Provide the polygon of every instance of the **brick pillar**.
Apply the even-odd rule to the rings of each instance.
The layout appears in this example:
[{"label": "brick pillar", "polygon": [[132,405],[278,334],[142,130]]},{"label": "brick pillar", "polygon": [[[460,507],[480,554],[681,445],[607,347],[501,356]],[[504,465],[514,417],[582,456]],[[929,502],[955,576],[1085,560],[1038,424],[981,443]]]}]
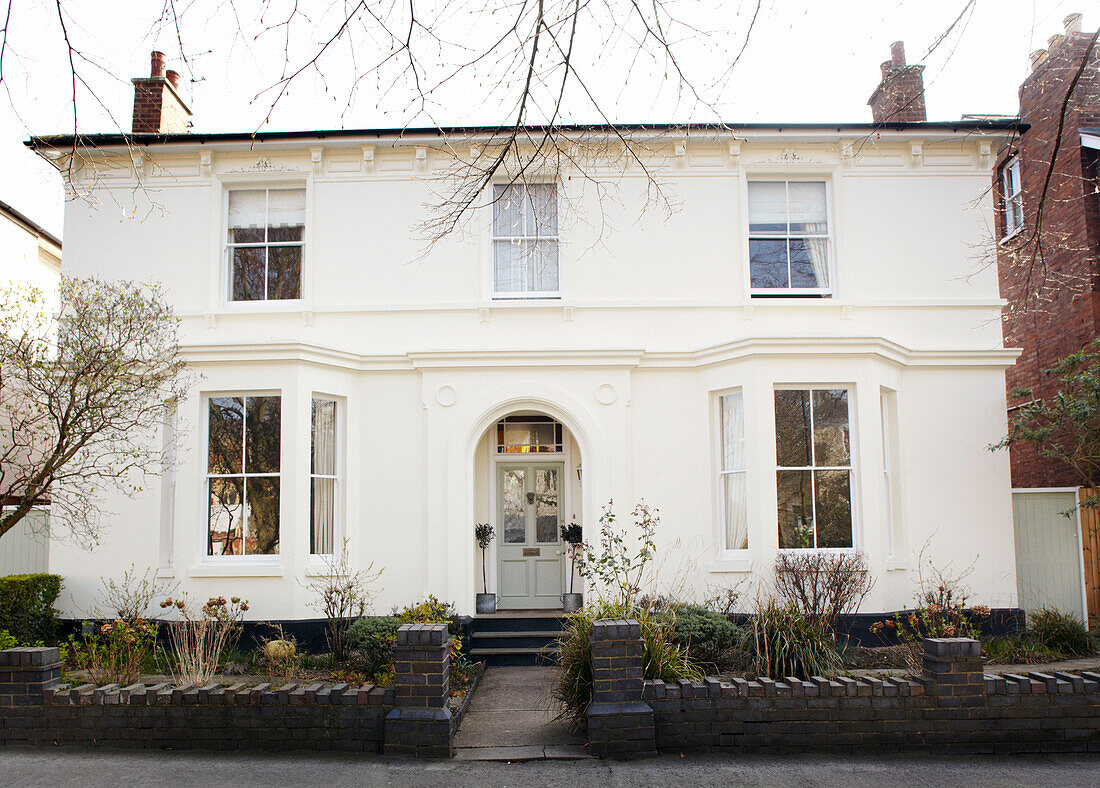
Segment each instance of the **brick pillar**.
[{"label": "brick pillar", "polygon": [[587,712],[590,752],[597,756],[636,757],[656,754],[654,718],[652,708],[642,700],[643,674],[643,645],[639,622],[632,620],[602,620],[593,623],[590,642],[593,671],[593,698]]},{"label": "brick pillar", "polygon": [[394,706],[385,719],[383,752],[387,755],[398,755],[429,758],[449,758],[453,755],[450,711],[447,706],[449,695],[449,637],[447,623],[434,624],[406,624],[398,628],[395,646]]},{"label": "brick pillar", "polygon": [[981,641],[967,638],[924,638],[923,643],[923,674],[926,686],[926,694],[934,697],[937,705],[942,708],[966,708],[983,707],[988,703],[984,677],[984,661],[981,655]]},{"label": "brick pillar", "polygon": [[58,686],[62,666],[58,647],[45,648],[36,647],[32,648],[17,648],[0,651],[0,744],[33,742],[43,723],[44,704],[54,689]]}]

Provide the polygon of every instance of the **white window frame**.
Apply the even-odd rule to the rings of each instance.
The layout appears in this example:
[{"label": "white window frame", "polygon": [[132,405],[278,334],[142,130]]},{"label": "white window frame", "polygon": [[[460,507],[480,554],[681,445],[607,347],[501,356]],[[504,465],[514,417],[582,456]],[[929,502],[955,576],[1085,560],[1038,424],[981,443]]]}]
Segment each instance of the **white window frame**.
[{"label": "white window frame", "polygon": [[[562,255],[562,217],[561,184],[551,177],[512,182],[500,181],[495,182],[489,186],[494,193],[492,202],[489,207],[489,242],[488,246],[489,276],[491,299],[497,301],[522,300],[546,300],[561,299],[563,290],[562,283],[563,260]],[[557,246],[557,276],[558,288],[554,291],[497,291],[496,275],[495,241],[510,241],[514,243],[537,240],[542,241],[554,241]],[[495,190],[497,186],[516,187],[526,190],[528,186],[538,186],[549,185],[554,187],[557,218],[557,234],[553,236],[496,236],[494,223]],[[521,205],[526,206],[528,201],[522,200]]]},{"label": "white window frame", "polygon": [[[222,310],[245,311],[283,311],[301,309],[308,301],[311,283],[311,244],[313,221],[313,200],[312,177],[303,175],[295,178],[295,173],[276,172],[222,177],[215,176],[221,191],[220,212],[217,220],[218,232],[215,237],[219,270],[216,278],[217,300],[212,302],[212,309],[219,303]],[[299,298],[293,299],[233,300],[232,295],[232,282],[233,276],[231,248],[237,245],[229,243],[229,193],[234,190],[267,190],[304,189],[306,194],[306,217],[302,241],[293,243],[280,243],[275,245],[300,245],[302,249],[299,279]]]},{"label": "white window frame", "polygon": [[[313,512],[311,507],[309,521],[311,546],[309,551],[311,563],[322,563],[338,558],[343,546],[344,529],[343,524],[343,502],[344,446],[343,426],[344,422],[344,404],[341,398],[313,391],[310,398],[310,460],[309,485],[306,496],[307,501],[312,501],[312,487],[314,479],[333,479],[333,531],[332,535],[333,553],[315,553],[312,548],[313,522]],[[334,474],[330,475],[314,473],[312,467],[312,404],[315,399],[335,403],[334,446]]]},{"label": "white window frame", "polygon": [[[811,485],[811,498],[814,508],[814,546],[809,548],[779,547],[780,552],[794,552],[812,550],[827,552],[850,553],[860,549],[861,540],[858,525],[857,503],[859,499],[857,456],[858,435],[856,429],[856,385],[849,383],[814,383],[810,384],[774,384],[771,396],[773,442],[772,451],[775,492],[771,504],[775,513],[774,530],[777,540],[779,535],[778,506],[778,471],[810,471]],[[848,395],[849,462],[848,466],[782,466],[778,464],[777,447],[778,439],[775,420],[775,392],[784,390],[809,391],[811,395],[811,452],[813,439],[812,394],[813,390],[846,390]],[[849,474],[849,484],[852,545],[845,547],[817,547],[816,486],[813,471],[847,470]]]},{"label": "white window frame", "polygon": [[[823,299],[835,297],[836,281],[835,251],[836,245],[836,219],[837,213],[834,209],[833,184],[833,174],[818,172],[793,174],[789,172],[778,173],[749,171],[744,174],[742,195],[744,208],[743,214],[744,244],[744,281],[749,297],[758,299],[815,296]],[[791,235],[789,231],[784,235],[751,235],[749,231],[749,205],[748,186],[749,182],[796,183],[823,183],[825,187],[825,197],[827,234],[805,234]],[[788,240],[792,238],[824,238],[827,242],[826,265],[829,285],[822,288],[765,288],[752,286],[750,244],[751,240]]]},{"label": "white window frame", "polygon": [[1008,238],[1014,235],[1024,227],[1024,213],[1022,184],[1019,157],[1014,157],[1006,162],[1001,173],[1001,182],[1003,194],[1003,213],[1005,221],[1005,231],[1004,238]]},{"label": "white window frame", "polygon": [[[269,566],[278,565],[284,550],[285,525],[285,494],[284,471],[286,467],[286,412],[284,406],[288,399],[281,389],[267,390],[236,390],[205,392],[201,396],[202,410],[202,461],[205,467],[202,477],[200,493],[202,521],[200,553],[200,563],[219,565],[238,564]],[[278,397],[280,401],[280,471],[276,473],[236,474],[210,474],[209,469],[209,416],[210,400],[227,397]],[[212,555],[209,551],[209,527],[210,489],[209,482],[211,478],[242,478],[280,478],[279,533],[279,552],[271,555]],[[242,510],[246,503],[242,499]]]},{"label": "white window frame", "polygon": [[[726,475],[741,474],[745,479],[745,502],[746,522],[749,526],[748,513],[748,501],[749,491],[747,426],[745,402],[746,398],[744,387],[736,387],[716,392],[714,400],[715,445],[717,453],[715,461],[717,486],[716,497],[718,504],[717,514],[719,554],[731,558],[741,558],[748,555],[748,551],[752,544],[750,539],[751,533],[746,534],[747,543],[745,548],[730,548],[726,538],[729,530],[726,516],[728,509],[724,482]],[[725,468],[725,436],[722,417],[723,397],[740,394],[742,413],[742,446],[743,468]]]}]

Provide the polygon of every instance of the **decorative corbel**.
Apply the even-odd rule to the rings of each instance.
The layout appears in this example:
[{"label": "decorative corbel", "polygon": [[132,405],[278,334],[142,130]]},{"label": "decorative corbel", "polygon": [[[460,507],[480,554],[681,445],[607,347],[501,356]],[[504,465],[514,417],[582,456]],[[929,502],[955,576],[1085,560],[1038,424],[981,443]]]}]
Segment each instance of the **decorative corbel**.
[{"label": "decorative corbel", "polygon": [[910,140],[909,144],[910,160],[912,166],[916,167],[921,165],[922,161],[922,152],[923,140]]},{"label": "decorative corbel", "polygon": [[313,169],[315,175],[321,175],[322,159],[323,148],[319,146],[311,147],[310,148],[311,161]]},{"label": "decorative corbel", "polygon": [[204,177],[210,177],[212,173],[213,152],[209,150],[204,150],[200,152],[200,174]]},{"label": "decorative corbel", "polygon": [[987,140],[983,140],[978,143],[979,164],[981,168],[986,169],[990,167],[992,155],[992,143]]},{"label": "decorative corbel", "polygon": [[422,173],[427,171],[427,150],[425,146],[415,146],[415,170]]},{"label": "decorative corbel", "polygon": [[366,173],[371,174],[374,172],[375,152],[375,147],[370,145],[363,145],[362,150],[363,166]]}]

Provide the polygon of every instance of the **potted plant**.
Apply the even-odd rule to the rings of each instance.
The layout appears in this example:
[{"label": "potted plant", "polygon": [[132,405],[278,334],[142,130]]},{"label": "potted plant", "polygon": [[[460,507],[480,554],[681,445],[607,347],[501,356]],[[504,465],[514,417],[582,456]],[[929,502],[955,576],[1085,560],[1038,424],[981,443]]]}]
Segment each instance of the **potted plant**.
[{"label": "potted plant", "polygon": [[567,524],[562,524],[560,531],[561,538],[567,545],[567,551],[570,558],[569,571],[569,592],[562,595],[563,607],[563,612],[573,612],[580,609],[583,605],[583,593],[573,593],[576,559],[582,543],[582,527],[575,522]]},{"label": "potted plant", "polygon": [[481,614],[491,614],[496,612],[496,594],[488,592],[487,585],[486,550],[496,535],[494,529],[488,522],[481,524],[475,524],[475,538],[481,551],[483,574],[483,593],[476,594],[476,613]]}]

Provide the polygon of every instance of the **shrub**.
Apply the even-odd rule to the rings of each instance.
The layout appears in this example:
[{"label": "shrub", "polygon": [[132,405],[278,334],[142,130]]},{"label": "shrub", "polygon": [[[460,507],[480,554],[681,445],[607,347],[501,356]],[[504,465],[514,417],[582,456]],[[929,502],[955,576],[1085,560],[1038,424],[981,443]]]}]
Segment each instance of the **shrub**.
[{"label": "shrub", "polygon": [[12,635],[6,630],[0,630],[0,651],[20,647],[20,641]]},{"label": "shrub", "polygon": [[462,650],[462,627],[452,603],[442,601],[430,594],[427,599],[420,603],[406,607],[395,613],[398,625],[408,623],[447,623],[450,638],[449,655],[451,674],[456,676],[465,673],[471,666],[464,656]]},{"label": "shrub", "polygon": [[394,616],[373,616],[358,619],[350,628],[348,632],[349,647],[362,661],[363,672],[369,675],[386,672],[394,662],[394,654],[393,647],[399,622]]},{"label": "shrub", "polygon": [[734,648],[740,637],[739,629],[724,616],[701,606],[685,604],[677,604],[670,607],[667,615],[672,624],[672,641],[695,661],[717,665],[730,650]]},{"label": "shrub", "polygon": [[841,662],[832,638],[822,630],[818,623],[810,619],[794,606],[770,598],[757,602],[751,624],[743,630],[741,646],[749,655],[756,675],[772,678],[794,677],[806,679],[816,675],[827,676],[838,671]]},{"label": "shrub", "polygon": [[565,633],[558,643],[559,672],[553,692],[562,709],[560,717],[568,717],[579,723],[583,722],[592,698],[593,669],[589,638],[594,620],[635,618],[641,625],[643,644],[643,674],[645,678],[675,681],[682,679],[697,680],[702,678],[702,671],[690,661],[682,648],[674,643],[670,624],[666,619],[641,607],[629,608],[610,602],[602,602],[566,616]]},{"label": "shrub", "polygon": [[1063,613],[1053,608],[1044,607],[1030,615],[1030,633],[1038,644],[1065,655],[1080,656],[1090,655],[1094,651],[1092,640],[1084,623],[1072,615]]},{"label": "shrub", "polygon": [[599,538],[598,545],[583,542],[575,548],[580,575],[599,593],[609,594],[611,599],[623,608],[632,609],[644,592],[644,586],[655,586],[656,577],[648,568],[656,553],[655,534],[660,522],[658,510],[642,502],[637,503],[631,513],[634,520],[633,539],[629,538],[628,532],[615,527],[616,516],[613,511],[613,501],[608,501],[600,518]]},{"label": "shrub", "polygon": [[102,623],[89,634],[70,637],[69,644],[71,657],[77,668],[87,671],[92,681],[99,685],[114,683],[126,685],[136,682],[144,665],[153,653],[156,644],[157,628],[155,624],[139,618],[131,622],[118,619]]},{"label": "shrub", "polygon": [[228,601],[224,597],[210,598],[196,616],[186,600],[181,597],[177,599],[168,598],[161,603],[161,607],[168,610],[176,609],[179,619],[166,622],[175,663],[175,678],[180,683],[190,683],[200,686],[208,684],[216,673],[223,656],[233,649],[240,635],[240,623],[248,607],[247,602],[235,597]]},{"label": "shrub", "polygon": [[59,628],[58,612],[53,606],[60,593],[62,582],[61,576],[43,573],[15,575],[0,577],[0,629],[5,629],[22,643],[42,642],[55,643]]},{"label": "shrub", "polygon": [[325,558],[325,572],[308,580],[304,585],[314,595],[309,603],[311,607],[324,615],[327,621],[326,637],[334,662],[346,659],[347,633],[353,621],[363,616],[375,593],[373,586],[381,576],[382,570],[374,570],[372,563],[362,570],[355,570],[350,563],[348,549],[348,540],[345,539],[338,554]]},{"label": "shrub", "polygon": [[866,559],[863,553],[834,553],[815,551],[782,552],[777,556],[774,568],[776,591],[788,605],[795,607],[802,615],[826,630],[833,631],[839,615],[857,612],[861,603],[874,585],[868,570]]},{"label": "shrub", "polygon": [[101,585],[92,615],[98,618],[119,619],[130,622],[148,618],[155,600],[172,594],[177,584],[157,578],[156,570],[149,568],[138,574],[134,563],[119,579],[100,577]]}]

